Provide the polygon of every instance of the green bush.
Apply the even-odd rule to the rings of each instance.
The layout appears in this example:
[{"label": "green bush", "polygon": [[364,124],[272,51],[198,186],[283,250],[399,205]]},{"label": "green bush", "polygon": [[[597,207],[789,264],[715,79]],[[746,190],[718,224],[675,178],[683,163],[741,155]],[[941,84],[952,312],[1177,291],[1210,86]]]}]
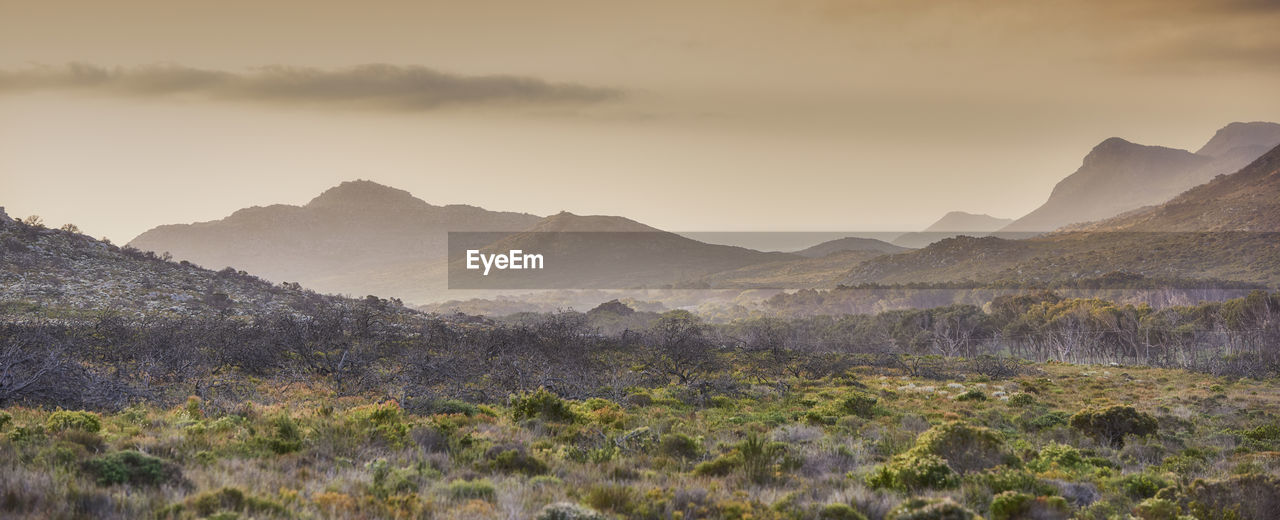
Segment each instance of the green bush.
[{"label": "green bush", "polygon": [[1140,500],[1148,498],[1154,497],[1158,491],[1169,484],[1165,481],[1155,476],[1144,473],[1138,473],[1125,476],[1120,480],[1119,485],[1120,489],[1128,496],[1136,500]]},{"label": "green bush", "polygon": [[1019,520],[1023,519],[1032,520],[1064,520],[1070,516],[1070,508],[1064,498],[1055,496],[1034,496],[1013,491],[1005,491],[994,496],[990,507],[991,515],[991,520]]},{"label": "green bush", "polygon": [[1187,509],[1190,514],[1199,520],[1221,520],[1273,518],[1280,509],[1280,478],[1268,475],[1251,474],[1220,480],[1196,480],[1186,491]]},{"label": "green bush", "polygon": [[976,514],[953,501],[952,499],[945,497],[937,499],[912,498],[903,502],[888,513],[884,519],[888,520],[975,520],[979,518]]},{"label": "green bush", "polygon": [[1003,438],[995,431],[957,421],[934,427],[920,435],[912,452],[935,455],[942,458],[956,472],[962,474],[984,470],[1001,465],[1017,466],[1020,461],[1006,448]]},{"label": "green bush", "polygon": [[136,451],[122,451],[111,453],[85,462],[84,467],[85,471],[95,478],[96,482],[100,485],[130,484],[135,485],[156,485],[181,481],[181,473],[179,468],[160,459],[146,455]]},{"label": "green bush", "polygon": [[1099,409],[1085,409],[1071,416],[1069,424],[1073,428],[1101,442],[1117,448],[1123,447],[1125,435],[1148,435],[1157,432],[1158,422],[1154,417],[1127,405],[1114,405]]},{"label": "green bush", "polygon": [[1052,428],[1056,426],[1065,425],[1069,423],[1070,419],[1070,415],[1064,412],[1058,411],[1054,411],[1039,416],[1032,419],[1026,423],[1027,429],[1038,431]]},{"label": "green bush", "polygon": [[486,479],[479,479],[477,480],[455,480],[450,482],[447,487],[447,494],[453,499],[461,500],[476,499],[491,501],[495,498],[496,489],[492,482]]},{"label": "green bush", "polygon": [[1177,520],[1181,511],[1177,503],[1171,500],[1156,498],[1148,498],[1134,507],[1133,512],[1135,517],[1140,520]]},{"label": "green bush", "polygon": [[296,422],[290,416],[282,415],[271,420],[272,435],[262,441],[270,451],[276,454],[286,454],[302,450],[302,433]]},{"label": "green bush", "polygon": [[13,417],[10,413],[6,411],[0,410],[0,431],[4,430],[12,423]]},{"label": "green bush", "polygon": [[610,517],[591,509],[576,504],[563,502],[546,505],[536,516],[536,520],[610,520]]},{"label": "green bush", "polygon": [[694,468],[694,474],[700,476],[706,476],[721,477],[729,475],[742,465],[741,457],[735,452],[730,452],[711,460],[700,463]]},{"label": "green bush", "polygon": [[818,520],[866,520],[866,516],[861,513],[849,505],[840,503],[830,504],[822,508],[818,515]]},{"label": "green bush", "polygon": [[1027,464],[1029,468],[1038,472],[1048,472],[1056,469],[1070,472],[1084,468],[1087,464],[1082,454],[1075,448],[1069,445],[1056,443],[1051,443],[1041,448],[1036,457]]},{"label": "green bush", "polygon": [[701,455],[702,451],[700,444],[697,439],[681,433],[668,433],[660,436],[657,449],[660,454],[675,458],[684,459],[693,459],[697,458]]},{"label": "green bush", "polygon": [[102,426],[101,420],[99,415],[95,413],[82,411],[66,411],[60,410],[52,413],[48,418],[45,425],[48,430],[55,431],[61,431],[74,429],[91,433],[96,433],[100,431]]},{"label": "green bush", "polygon": [[282,505],[272,501],[248,495],[243,490],[233,487],[224,487],[218,490],[202,493],[186,501],[187,505],[196,513],[204,518],[220,512],[245,513],[256,516],[288,516],[288,510]]},{"label": "green bush", "polygon": [[522,474],[528,476],[544,475],[548,469],[547,465],[539,459],[529,454],[520,448],[493,448],[486,453],[486,461],[482,464],[483,469],[510,474]]},{"label": "green bush", "polygon": [[1009,398],[1008,402],[1010,406],[1027,407],[1032,406],[1036,404],[1036,400],[1034,396],[1028,393],[1019,392],[1014,394]]},{"label": "green bush", "polygon": [[762,483],[772,479],[780,461],[787,451],[787,447],[785,443],[770,442],[753,433],[737,446],[742,462],[742,468],[746,477],[753,482]]},{"label": "green bush", "polygon": [[860,394],[856,394],[845,399],[840,404],[840,410],[847,414],[863,418],[871,418],[874,414],[874,408],[877,403],[876,398]]},{"label": "green bush", "polygon": [[971,389],[955,397],[959,401],[986,401],[988,398],[986,394],[976,389]]},{"label": "green bush", "polygon": [[912,492],[925,489],[944,489],[956,487],[961,480],[944,460],[935,455],[910,452],[896,456],[887,464],[880,466],[868,477],[867,482],[870,487],[880,489],[890,489],[905,492]]},{"label": "green bush", "polygon": [[545,388],[541,388],[534,392],[512,397],[510,403],[514,419],[518,421],[523,419],[534,418],[540,418],[547,421],[560,422],[574,422],[576,416],[567,402]]},{"label": "green bush", "polygon": [[622,484],[603,484],[590,486],[584,499],[586,504],[597,510],[608,511],[628,516],[634,509],[638,494],[634,489]]}]

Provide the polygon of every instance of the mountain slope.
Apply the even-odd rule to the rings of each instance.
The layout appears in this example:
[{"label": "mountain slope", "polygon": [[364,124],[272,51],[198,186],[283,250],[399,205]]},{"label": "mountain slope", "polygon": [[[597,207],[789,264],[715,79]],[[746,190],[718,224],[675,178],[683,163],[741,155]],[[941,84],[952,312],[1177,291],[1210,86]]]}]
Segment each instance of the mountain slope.
[{"label": "mountain slope", "polygon": [[848,251],[887,254],[896,253],[908,250],[908,248],[896,245],[877,239],[854,237],[846,237],[821,243],[805,249],[793,252],[794,254],[809,258],[820,258],[834,253]]},{"label": "mountain slope", "polygon": [[999,218],[984,214],[976,214],[958,211],[951,211],[921,232],[906,233],[895,238],[893,244],[910,248],[920,248],[944,239],[960,236],[987,236],[1013,222],[1013,219]]},{"label": "mountain slope", "polygon": [[1280,142],[1280,124],[1259,123],[1233,123],[1223,128],[1197,153],[1164,147],[1139,145],[1119,138],[1110,138],[1097,145],[1085,158],[1080,168],[1055,186],[1048,200],[1040,207],[1003,228],[1001,232],[1048,232],[1068,225],[1105,219],[1143,206],[1161,203],[1194,186],[1208,181],[1216,175],[1235,172]]},{"label": "mountain slope", "polygon": [[1237,173],[1218,177],[1211,182],[1192,189],[1159,206],[1145,208],[1093,224],[1070,227],[1061,232],[1023,240],[1009,240],[993,237],[976,239],[963,237],[941,241],[920,250],[868,260],[851,269],[842,280],[843,284],[976,281],[983,283],[1018,283],[1057,282],[1094,278],[1118,271],[1154,278],[1189,280],[1226,280],[1280,286],[1280,147],[1276,147]]},{"label": "mountain slope", "polygon": [[168,252],[177,258],[212,268],[233,266],[273,281],[298,282],[325,292],[411,297],[423,288],[407,283],[401,273],[429,270],[445,258],[448,231],[522,231],[539,222],[539,217],[522,213],[496,212],[465,205],[432,206],[406,192],[368,181],[350,181],[328,190],[302,206],[278,205],[242,209],[221,220],[191,224],[161,226],[140,235],[128,244],[145,251]]},{"label": "mountain slope", "polygon": [[166,261],[152,254],[126,247],[120,248],[78,233],[33,226],[6,219],[0,211],[0,248],[4,262],[0,262],[0,303],[11,312],[33,312],[43,316],[74,317],[109,311],[129,315],[153,315],[186,316],[217,314],[259,316],[275,312],[293,313],[326,305],[351,301],[309,291],[294,285],[276,285],[232,269],[215,272],[184,262]]}]

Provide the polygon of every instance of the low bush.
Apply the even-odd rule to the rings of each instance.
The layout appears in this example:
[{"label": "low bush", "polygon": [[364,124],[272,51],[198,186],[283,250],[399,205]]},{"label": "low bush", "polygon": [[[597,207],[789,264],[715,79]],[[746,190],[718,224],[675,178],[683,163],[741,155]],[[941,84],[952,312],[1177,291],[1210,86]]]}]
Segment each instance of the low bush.
[{"label": "low bush", "polygon": [[863,418],[871,418],[874,414],[874,408],[878,401],[876,398],[860,394],[856,394],[845,399],[840,404],[840,410],[847,414]]},{"label": "low bush", "polygon": [[935,455],[942,458],[956,472],[962,474],[984,470],[1001,465],[1017,466],[1020,462],[1007,448],[1001,435],[992,430],[956,421],[934,427],[920,435],[912,451],[916,453]]},{"label": "low bush", "polygon": [[479,479],[477,480],[455,480],[450,482],[447,487],[447,493],[450,498],[457,500],[466,500],[475,499],[488,501],[492,501],[496,494],[496,489],[493,483],[486,479]]},{"label": "low bush", "polygon": [[679,459],[696,459],[701,455],[702,449],[698,440],[685,434],[679,433],[668,433],[660,436],[657,449],[660,454]]},{"label": "low bush", "polygon": [[537,520],[612,520],[608,516],[586,507],[576,504],[563,502],[549,504],[541,509],[535,518]]},{"label": "low bush", "polygon": [[92,433],[96,433],[100,431],[102,427],[100,416],[96,413],[81,411],[68,411],[60,410],[52,413],[48,418],[45,425],[48,430],[53,431],[78,430]]},{"label": "low bush", "polygon": [[129,484],[134,485],[156,485],[179,482],[182,478],[179,468],[160,459],[146,455],[136,451],[121,451],[111,453],[85,462],[84,469],[101,485]]},{"label": "low bush", "polygon": [[935,455],[918,453],[905,453],[894,457],[889,463],[878,467],[868,478],[867,482],[870,487],[878,489],[889,489],[905,492],[913,492],[926,489],[944,489],[956,487],[961,480],[944,460]]},{"label": "low bush", "polygon": [[1148,435],[1157,432],[1158,422],[1154,417],[1127,405],[1113,405],[1104,408],[1083,410],[1071,416],[1069,423],[1072,428],[1078,430],[1100,442],[1116,448],[1123,448],[1125,435]]},{"label": "low bush", "polygon": [[1011,491],[1005,491],[994,496],[990,508],[990,520],[1066,520],[1070,514],[1070,507],[1064,498],[1055,496],[1033,496],[1028,494]]},{"label": "low bush", "polygon": [[545,388],[540,388],[536,391],[531,393],[511,397],[510,401],[513,417],[516,421],[532,418],[540,418],[547,421],[558,422],[573,422],[577,417],[567,402]]},{"label": "low bush", "polygon": [[530,476],[545,474],[548,468],[545,462],[527,453],[523,448],[515,447],[495,447],[487,451],[485,456],[486,460],[481,464],[482,468],[489,471]]},{"label": "low bush", "polygon": [[913,498],[903,502],[888,513],[884,519],[888,520],[975,520],[979,518],[976,514],[949,498],[932,499]]},{"label": "low bush", "polygon": [[1220,480],[1198,480],[1192,483],[1185,492],[1186,508],[1191,515],[1200,520],[1219,520],[1275,518],[1280,509],[1280,478],[1268,475],[1252,474]]},{"label": "low bush", "polygon": [[827,505],[820,510],[817,516],[818,520],[867,520],[866,516],[847,504],[836,503]]}]

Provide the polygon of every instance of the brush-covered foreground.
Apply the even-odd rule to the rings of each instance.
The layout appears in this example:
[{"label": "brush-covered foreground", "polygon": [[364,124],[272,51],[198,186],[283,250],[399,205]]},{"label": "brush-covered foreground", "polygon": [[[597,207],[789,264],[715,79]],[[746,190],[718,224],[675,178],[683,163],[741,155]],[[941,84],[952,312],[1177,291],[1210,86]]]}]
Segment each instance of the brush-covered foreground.
[{"label": "brush-covered foreground", "polygon": [[781,386],[748,386],[736,395],[703,399],[681,386],[634,390],[620,402],[597,399],[568,401],[542,390],[490,405],[435,400],[432,414],[408,414],[396,402],[335,396],[316,383],[261,389],[264,399],[221,411],[195,398],[170,410],[139,405],[111,414],[12,407],[0,413],[0,516],[7,518],[638,518],[870,519],[1047,518],[1270,518],[1280,507],[1280,400],[1274,381],[1234,380],[1154,368],[1049,364],[1034,366],[1027,375],[996,381],[977,379],[943,381],[909,378],[892,369],[863,367],[818,380],[791,379]]}]

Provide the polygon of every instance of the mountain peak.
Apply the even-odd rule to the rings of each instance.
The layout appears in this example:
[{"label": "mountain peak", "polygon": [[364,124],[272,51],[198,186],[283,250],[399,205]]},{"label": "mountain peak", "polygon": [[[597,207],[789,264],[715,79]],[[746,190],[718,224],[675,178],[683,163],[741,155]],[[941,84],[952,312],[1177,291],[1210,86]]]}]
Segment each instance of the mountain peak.
[{"label": "mountain peak", "polygon": [[1233,149],[1253,147],[1269,149],[1280,144],[1280,124],[1269,122],[1233,122],[1218,130],[1213,137],[1196,154],[1217,157],[1224,155]]},{"label": "mountain peak", "polygon": [[415,197],[407,191],[383,185],[367,180],[344,181],[337,186],[325,191],[310,201],[306,206],[310,208],[360,208],[415,207],[430,206],[427,203]]},{"label": "mountain peak", "polygon": [[990,232],[995,231],[1011,223],[1013,219],[995,217],[985,214],[978,214],[961,211],[950,211],[940,219],[925,229],[925,232]]}]

